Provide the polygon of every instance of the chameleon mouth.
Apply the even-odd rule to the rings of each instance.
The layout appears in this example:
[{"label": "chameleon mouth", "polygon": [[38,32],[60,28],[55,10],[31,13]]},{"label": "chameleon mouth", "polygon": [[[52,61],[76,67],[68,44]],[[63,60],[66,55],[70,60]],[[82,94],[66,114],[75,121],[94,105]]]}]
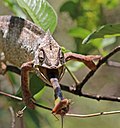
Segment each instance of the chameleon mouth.
[{"label": "chameleon mouth", "polygon": [[53,78],[57,78],[58,80],[59,81],[60,81],[64,73],[65,68],[62,66],[57,69],[51,69],[43,67],[40,66],[39,69],[40,78],[46,83],[49,84],[51,84],[50,79]]}]

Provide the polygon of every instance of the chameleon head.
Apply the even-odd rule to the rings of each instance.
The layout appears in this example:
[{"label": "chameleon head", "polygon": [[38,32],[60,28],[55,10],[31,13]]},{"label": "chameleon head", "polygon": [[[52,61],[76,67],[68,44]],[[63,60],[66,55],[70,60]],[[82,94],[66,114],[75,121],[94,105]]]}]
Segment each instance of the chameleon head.
[{"label": "chameleon head", "polygon": [[40,77],[47,83],[50,84],[49,82],[50,78],[55,77],[59,79],[57,80],[60,80],[64,73],[64,64],[65,62],[64,55],[59,45],[58,44],[53,38],[48,31],[44,36],[43,39],[40,39],[40,42],[38,47],[35,53],[35,57],[34,60],[35,62],[34,67],[37,67],[39,70]]}]

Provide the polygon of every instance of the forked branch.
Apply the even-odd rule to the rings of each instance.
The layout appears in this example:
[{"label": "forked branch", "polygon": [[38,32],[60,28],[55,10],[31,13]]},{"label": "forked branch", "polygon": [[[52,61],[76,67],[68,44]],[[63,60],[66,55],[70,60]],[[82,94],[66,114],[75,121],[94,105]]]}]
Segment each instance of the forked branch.
[{"label": "forked branch", "polygon": [[[67,113],[63,116],[73,117],[82,118],[86,118],[99,116],[104,115],[119,114],[120,114],[120,110],[116,111],[101,112],[89,114],[84,114],[86,115],[80,114],[75,114]],[[0,95],[1,94],[10,98],[20,101],[22,101],[22,98],[20,97],[14,96],[10,94],[0,91]],[[47,107],[36,103],[34,102],[35,105],[42,108],[47,110],[52,111],[52,108]],[[14,128],[15,116],[12,121],[12,124],[13,128]],[[21,111],[23,112],[26,108],[26,105]],[[11,110],[13,115],[13,109],[12,111],[10,107],[10,112]]]},{"label": "forked branch", "polygon": [[[120,46],[119,46],[114,49],[107,55],[99,60],[98,65],[97,63],[96,68],[95,70],[91,70],[79,84],[78,84],[76,89],[74,88],[71,87],[73,86],[68,86],[61,84],[61,89],[70,93],[81,96],[88,98],[95,99],[99,101],[100,100],[104,100],[115,101],[120,102],[120,97],[108,96],[103,96],[90,94],[82,92],[82,89],[83,87],[88,81],[96,72],[104,63],[110,64],[109,62],[111,61],[107,60],[114,55],[116,53],[120,51]],[[18,67],[10,66],[8,64],[7,71],[11,71],[16,73],[20,75],[21,72],[20,69],[16,68]],[[116,66],[115,64],[115,62],[113,66],[119,67],[120,66]],[[50,87],[52,86],[46,85]]]}]

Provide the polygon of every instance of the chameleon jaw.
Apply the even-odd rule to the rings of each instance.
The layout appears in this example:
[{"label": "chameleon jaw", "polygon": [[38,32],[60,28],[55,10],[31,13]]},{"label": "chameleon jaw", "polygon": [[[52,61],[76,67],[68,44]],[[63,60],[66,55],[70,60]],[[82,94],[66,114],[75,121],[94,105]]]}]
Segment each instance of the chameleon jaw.
[{"label": "chameleon jaw", "polygon": [[50,69],[45,67],[39,66],[36,68],[35,67],[38,76],[46,83],[50,85],[51,85],[50,78],[53,78],[51,77],[55,78],[59,79],[57,80],[60,81],[63,75],[65,70],[64,66],[62,66],[56,69],[57,68]]}]

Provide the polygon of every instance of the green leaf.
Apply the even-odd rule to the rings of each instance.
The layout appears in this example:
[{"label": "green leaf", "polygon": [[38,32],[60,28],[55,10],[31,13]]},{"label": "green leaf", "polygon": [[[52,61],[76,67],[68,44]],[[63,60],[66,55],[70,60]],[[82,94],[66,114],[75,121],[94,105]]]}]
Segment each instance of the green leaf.
[{"label": "green leaf", "polygon": [[68,1],[66,2],[61,6],[60,11],[61,12],[68,12],[70,16],[74,19],[77,18],[78,14],[77,12],[76,14],[77,10],[78,9],[76,9],[78,5],[76,5],[78,4],[72,1]]},{"label": "green leaf", "polygon": [[71,72],[75,72],[79,70],[82,66],[83,66],[85,65],[81,62],[75,61],[71,61],[66,64],[66,65]]},{"label": "green leaf", "polygon": [[22,10],[18,5],[16,1],[17,0],[4,0],[4,4],[12,10],[15,14],[15,15],[23,18],[26,19],[26,15],[25,14]]},{"label": "green leaf", "polygon": [[76,27],[78,28],[73,28],[69,30],[69,33],[72,37],[83,38],[81,39],[85,38],[89,33],[90,35],[90,31],[81,27]]},{"label": "green leaf", "polygon": [[44,88],[45,84],[36,74],[32,73],[30,73],[30,83],[29,87],[30,85],[30,90],[33,96],[34,95],[36,94]]},{"label": "green leaf", "polygon": [[57,16],[54,10],[50,4],[45,0],[17,0],[18,4],[27,11],[30,16],[35,23],[39,26],[42,27],[46,32],[49,29],[51,33],[53,33],[55,29],[57,22]]},{"label": "green leaf", "polygon": [[101,45],[103,48],[115,43],[116,42],[116,38],[114,37],[110,38],[106,38],[102,40],[102,44]]},{"label": "green leaf", "polygon": [[62,46],[61,48],[63,53],[71,52],[71,51]]},{"label": "green leaf", "polygon": [[101,27],[99,27],[101,28],[97,30],[92,33],[85,38],[82,43],[84,44],[87,43],[92,39],[103,38],[107,38],[105,37],[109,38],[108,37],[120,36],[120,24],[112,24],[110,25],[105,25]]},{"label": "green leaf", "polygon": [[[36,74],[32,73],[30,73],[29,84],[30,91],[32,95],[33,96],[39,92],[44,88],[45,84]],[[16,95],[16,96],[20,96],[21,98],[22,94],[21,87],[20,87],[17,92]]]},{"label": "green leaf", "polygon": [[27,109],[25,113],[24,120],[25,118],[25,123],[27,127],[28,128],[41,128],[41,120],[40,122],[39,118],[42,118],[38,112],[36,111],[32,111],[34,110]]}]

